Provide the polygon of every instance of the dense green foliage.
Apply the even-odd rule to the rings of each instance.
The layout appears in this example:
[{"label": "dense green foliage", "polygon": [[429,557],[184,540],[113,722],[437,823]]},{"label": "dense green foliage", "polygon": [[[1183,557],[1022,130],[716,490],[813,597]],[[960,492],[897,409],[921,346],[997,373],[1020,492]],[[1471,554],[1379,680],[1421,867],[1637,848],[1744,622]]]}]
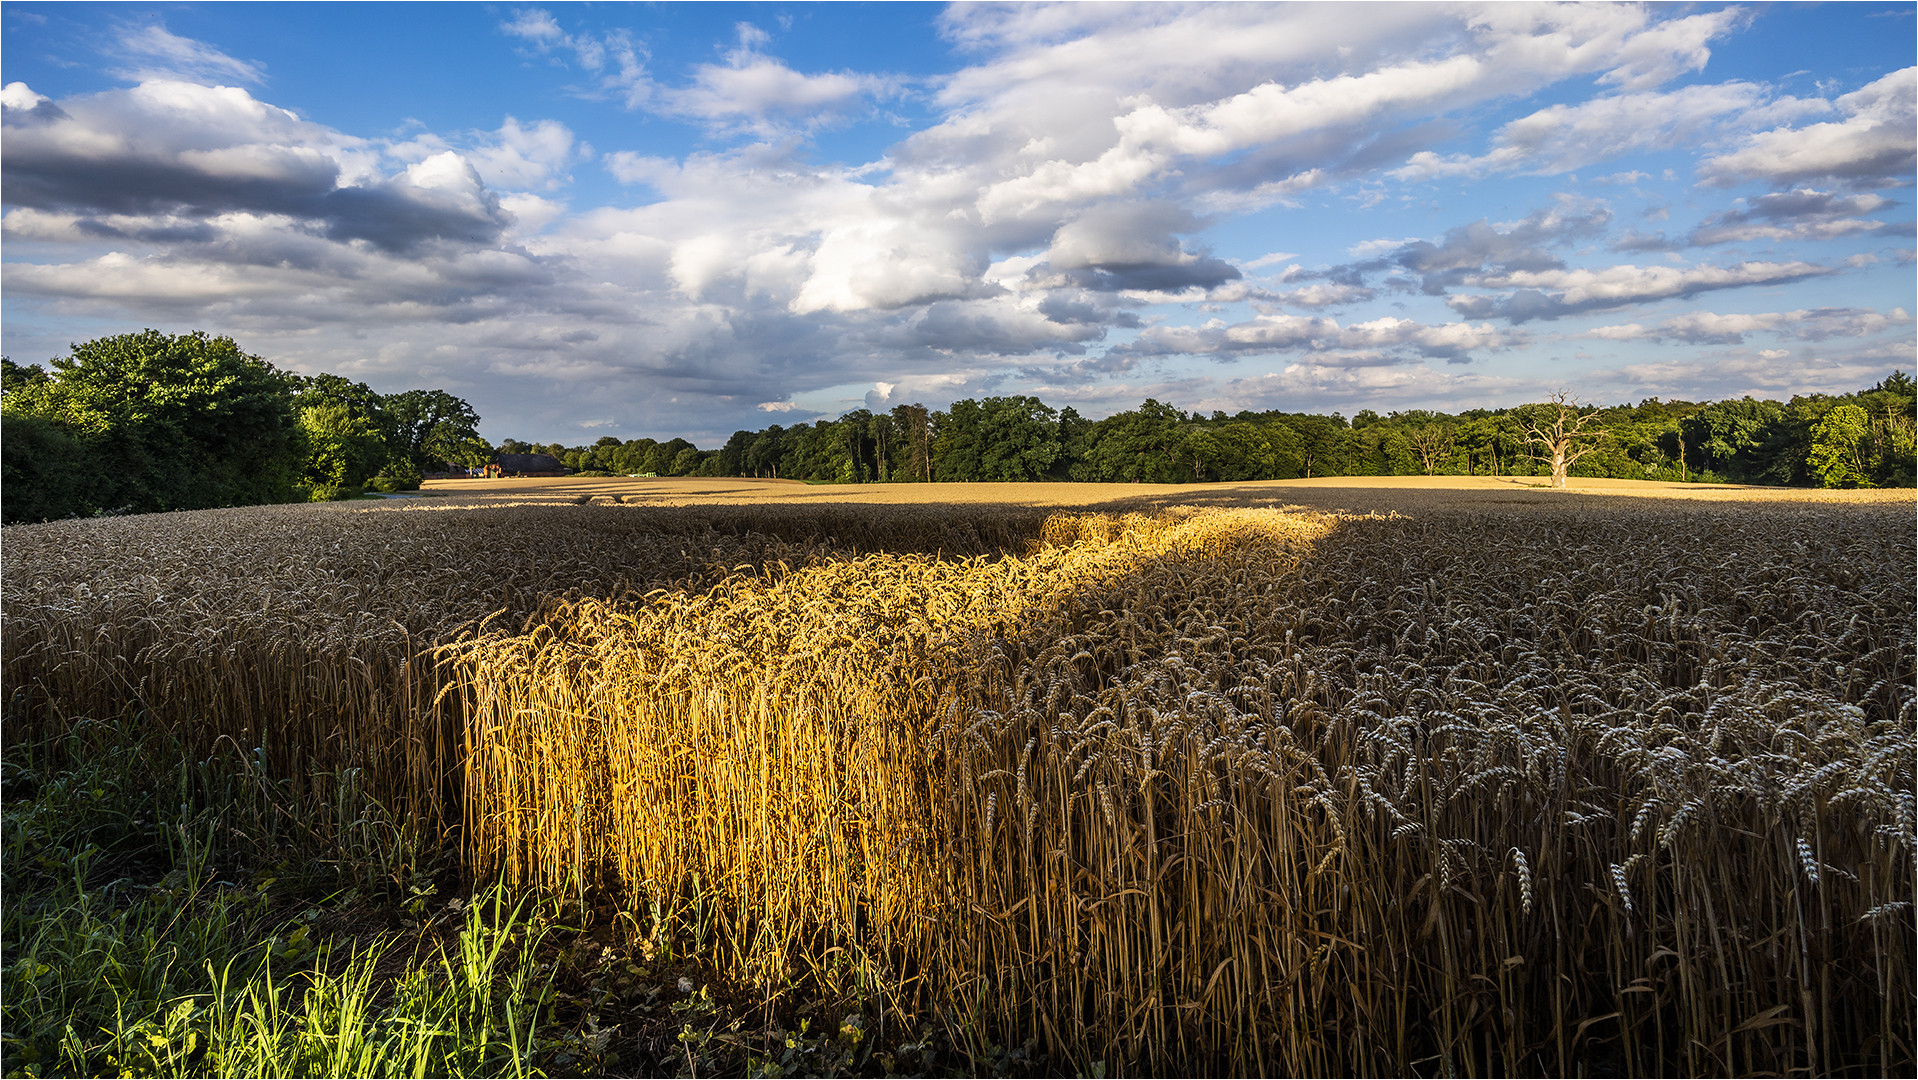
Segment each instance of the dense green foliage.
[{"label": "dense green foliage", "polygon": [[[1190,414],[1155,400],[1095,422],[1027,396],[960,400],[944,412],[906,404],[883,414],[861,409],[815,423],[737,432],[719,450],[701,451],[685,440],[601,438],[590,447],[505,441],[502,451],[551,453],[574,471],[602,474],[675,476],[749,476],[833,483],[1055,480],[1168,483],[1381,475],[1549,476],[1549,449],[1527,433],[1551,426],[1552,403],[1450,414],[1418,410],[1381,415],[1368,409],[1351,418],[1280,411]],[[1787,485],[1910,486],[1914,484],[1914,382],[1896,371],[1875,387],[1846,396],[1808,395],[1784,403],[1747,397],[1708,403],[1657,400],[1599,409],[1577,446],[1590,449],[1570,467],[1571,476]]]},{"label": "dense green foliage", "polygon": [[440,390],[413,390],[388,397],[336,375],[297,376],[241,350],[232,339],[197,332],[175,336],[150,329],[74,345],[69,356],[51,361],[52,370],[0,360],[0,413],[4,413],[4,503],[0,513],[7,523],[109,513],[147,512],[348,497],[369,486],[385,491],[417,488],[423,473],[443,464],[481,465],[492,453],[477,434],[478,417],[465,402]]},{"label": "dense green foliage", "polygon": [[6,521],[111,511],[137,512],[285,501],[295,498],[303,447],[285,375],[260,358],[243,352],[231,339],[199,333],[173,336],[151,330],[76,344],[68,357],[53,360],[53,373],[8,364],[4,390]]}]

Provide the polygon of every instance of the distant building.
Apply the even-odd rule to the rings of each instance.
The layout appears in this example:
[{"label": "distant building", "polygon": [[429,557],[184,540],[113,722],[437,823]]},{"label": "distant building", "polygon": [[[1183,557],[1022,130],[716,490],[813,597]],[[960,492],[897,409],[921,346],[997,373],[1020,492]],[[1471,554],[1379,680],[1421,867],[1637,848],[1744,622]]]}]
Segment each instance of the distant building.
[{"label": "distant building", "polygon": [[501,475],[509,477],[562,477],[567,475],[567,470],[558,459],[551,455],[542,453],[524,454],[502,454],[497,455],[496,461]]}]

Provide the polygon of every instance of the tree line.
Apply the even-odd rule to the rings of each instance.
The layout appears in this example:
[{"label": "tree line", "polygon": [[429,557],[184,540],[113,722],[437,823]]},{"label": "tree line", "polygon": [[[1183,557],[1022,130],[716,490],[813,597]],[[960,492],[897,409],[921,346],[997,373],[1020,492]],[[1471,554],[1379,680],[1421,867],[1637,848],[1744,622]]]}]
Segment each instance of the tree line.
[{"label": "tree line", "polygon": [[337,375],[300,376],[243,351],[231,338],[147,331],[86,341],[47,369],[0,358],[0,486],[0,518],[9,523],[79,516],[347,498],[371,488],[388,491],[417,489],[424,473],[452,464],[478,466],[490,460],[494,451],[476,432],[480,418],[464,400],[438,389],[421,389],[386,395]]},{"label": "tree line", "polygon": [[1555,424],[1583,421],[1564,441],[1562,467],[1570,476],[1802,486],[1913,486],[1914,475],[1914,381],[1900,370],[1873,386],[1848,395],[1799,395],[1786,402],[1747,397],[1708,402],[1645,400],[1637,404],[1579,409],[1567,398],[1510,408],[1444,412],[1360,410],[1354,417],[1278,411],[1192,414],[1154,400],[1095,422],[1027,395],[962,400],[943,411],[912,403],[882,413],[860,408],[830,420],[738,431],[719,449],[701,450],[687,440],[601,438],[587,447],[503,441],[502,452],[546,452],[583,474],[778,478],[820,483],[1018,481],[1077,481],[1173,483],[1386,475],[1550,476]]},{"label": "tree line", "polygon": [[440,389],[384,394],[335,374],[300,376],[243,351],[231,338],[150,330],[77,344],[47,369],[0,358],[1,520],[10,521],[351,497],[365,490],[416,489],[427,471],[485,465],[501,453],[545,452],[580,474],[778,478],[823,483],[1029,481],[1181,483],[1378,475],[1573,476],[1838,487],[1914,485],[1914,381],[1901,371],[1850,395],[1797,395],[1788,402],[1743,398],[1700,403],[1649,399],[1633,405],[1581,409],[1567,397],[1507,409],[1340,414],[1264,411],[1190,413],[1156,401],[1095,421],[1024,395],[961,400],[942,411],[911,403],[884,412],[856,409],[834,419],[735,432],[720,449],[702,450],[688,440],[601,438],[587,447],[505,440],[496,451],[476,431],[480,419],[467,402]]}]

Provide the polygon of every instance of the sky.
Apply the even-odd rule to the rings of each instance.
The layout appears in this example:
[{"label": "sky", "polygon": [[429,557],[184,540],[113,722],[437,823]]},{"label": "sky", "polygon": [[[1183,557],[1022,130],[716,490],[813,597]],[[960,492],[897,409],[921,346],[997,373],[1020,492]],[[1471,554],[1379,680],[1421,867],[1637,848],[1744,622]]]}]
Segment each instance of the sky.
[{"label": "sky", "polygon": [[1918,36],[1913,3],[1824,5],[1230,4],[0,4],[0,338],[13,361],[45,362],[79,341],[146,328],[223,334],[286,370],[342,374],[382,392],[442,388],[473,403],[487,438],[563,442],[683,436],[710,448],[734,431],[835,417],[848,410],[1023,393],[1096,419],[1154,399],[1188,410],[1387,411],[1512,406],[1563,390],[1594,403],[1852,392],[1914,365],[1914,158],[1918,153]]}]

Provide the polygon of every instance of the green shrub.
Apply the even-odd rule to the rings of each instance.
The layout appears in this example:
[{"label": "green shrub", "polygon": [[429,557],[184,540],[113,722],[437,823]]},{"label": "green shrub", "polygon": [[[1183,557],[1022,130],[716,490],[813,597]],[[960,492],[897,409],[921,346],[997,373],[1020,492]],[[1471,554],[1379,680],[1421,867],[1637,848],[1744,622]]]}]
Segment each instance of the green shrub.
[{"label": "green shrub", "polygon": [[419,489],[423,479],[423,475],[420,470],[412,461],[402,458],[396,458],[388,461],[380,473],[368,481],[367,487],[374,491],[385,492],[415,491]]}]

